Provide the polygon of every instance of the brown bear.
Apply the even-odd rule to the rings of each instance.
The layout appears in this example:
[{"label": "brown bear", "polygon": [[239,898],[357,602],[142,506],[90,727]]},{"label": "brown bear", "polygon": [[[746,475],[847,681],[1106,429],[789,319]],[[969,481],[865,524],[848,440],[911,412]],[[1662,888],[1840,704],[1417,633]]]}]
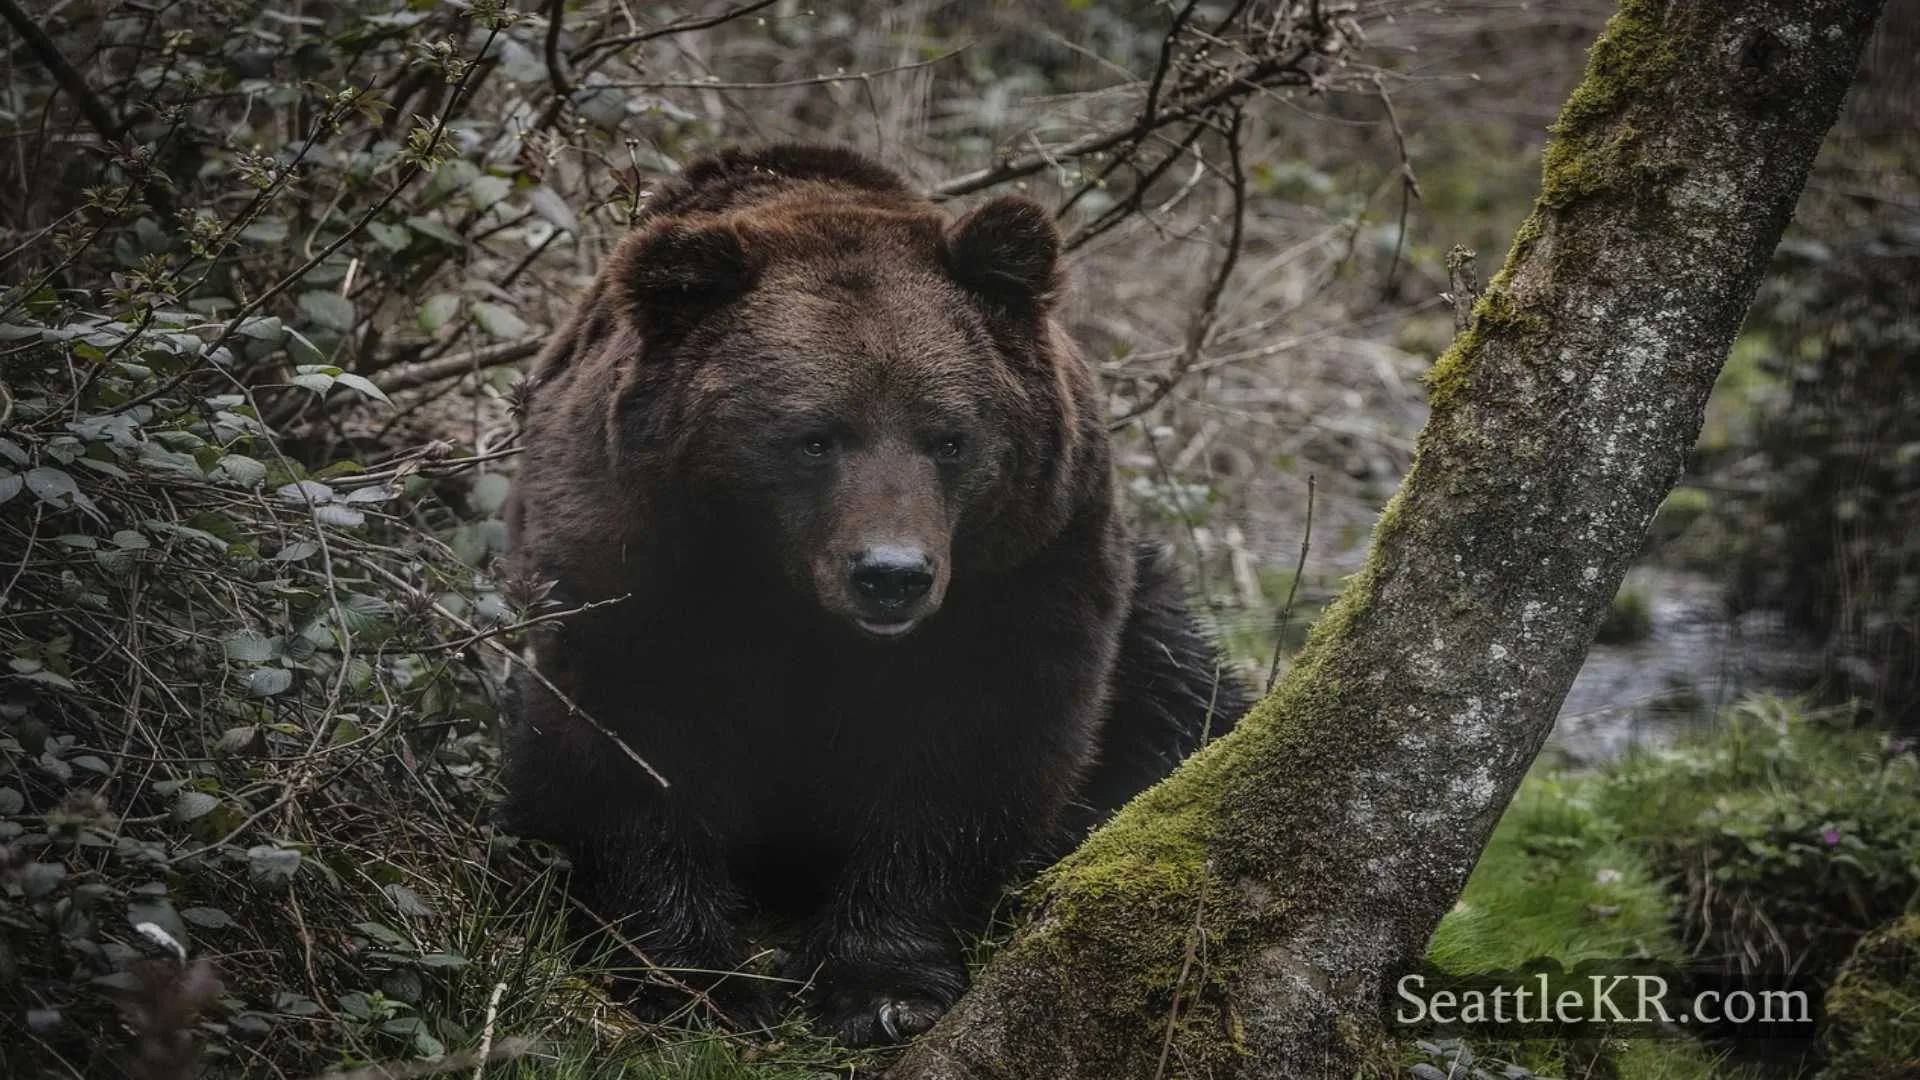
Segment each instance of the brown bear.
[{"label": "brown bear", "polygon": [[[750,974],[746,930],[785,946],[784,975],[843,1041],[898,1040],[926,1029],[963,989],[962,948],[1019,873],[1056,854],[1244,711],[1245,699],[1187,613],[1172,575],[1130,536],[1115,503],[1105,411],[1093,377],[1051,314],[1062,285],[1060,241],[1048,214],[1025,198],[996,197],[953,222],[887,170],[840,148],[778,146],[709,157],[658,193],[538,362],[509,522],[516,558],[574,612],[542,633],[507,746],[505,824],[569,854],[574,895],[624,940],[738,1025],[775,1016],[780,996]],[[645,980],[631,988],[636,1010],[656,1015],[686,1001],[684,989]],[[646,759],[668,782],[652,781],[594,722]]]}]

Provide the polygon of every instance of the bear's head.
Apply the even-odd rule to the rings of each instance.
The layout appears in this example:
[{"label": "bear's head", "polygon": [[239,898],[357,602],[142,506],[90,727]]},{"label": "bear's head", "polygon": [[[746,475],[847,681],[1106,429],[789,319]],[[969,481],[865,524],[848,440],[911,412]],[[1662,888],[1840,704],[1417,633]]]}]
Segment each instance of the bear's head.
[{"label": "bear's head", "polygon": [[1106,452],[1089,373],[1055,325],[1050,310],[1060,286],[1060,240],[1047,212],[1026,198],[997,198],[954,220],[905,191],[804,183],[742,206],[662,213],[624,240],[601,282],[617,292],[626,349],[608,419],[617,458],[647,475],[631,482],[666,486],[679,515],[715,556],[716,594],[760,583],[876,640],[902,637],[932,618],[971,578],[1016,566],[1060,531],[1089,498],[1107,498]]}]

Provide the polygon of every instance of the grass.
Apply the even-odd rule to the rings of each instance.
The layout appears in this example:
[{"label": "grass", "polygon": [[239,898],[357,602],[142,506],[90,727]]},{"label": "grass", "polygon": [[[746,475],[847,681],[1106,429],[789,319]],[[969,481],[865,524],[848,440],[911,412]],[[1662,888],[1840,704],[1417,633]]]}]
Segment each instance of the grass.
[{"label": "grass", "polygon": [[1550,957],[1569,968],[1585,959],[1634,958],[1679,959],[1672,898],[1638,853],[1623,840],[1616,826],[1593,809],[1593,780],[1538,769],[1517,794],[1453,910],[1443,920],[1431,944],[1428,959],[1454,974],[1511,970],[1532,959]]},{"label": "grass", "polygon": [[[1504,815],[1458,902],[1442,921],[1429,947],[1431,963],[1453,975],[1511,970],[1547,957],[1567,968],[1594,959],[1699,960],[1703,918],[1726,918],[1723,908],[1701,908],[1687,865],[1736,868],[1714,875],[1729,896],[1740,882],[1772,883],[1774,899],[1748,897],[1747,903],[1771,903],[1783,933],[1793,934],[1792,912],[1816,912],[1836,888],[1871,897],[1870,879],[1912,889],[1897,869],[1908,856],[1902,828],[1920,829],[1920,794],[1909,753],[1893,752],[1882,733],[1853,726],[1841,713],[1808,711],[1778,700],[1754,700],[1726,711],[1714,728],[1677,746],[1638,752],[1603,770],[1572,771],[1548,760],[1536,765]],[[455,939],[473,960],[457,998],[471,1006],[494,980],[510,982],[512,1003],[501,1011],[500,1031],[537,1035],[542,1045],[495,1076],[584,1080],[618,1077],[705,1080],[787,1080],[876,1074],[889,1055],[845,1051],[793,1021],[769,1039],[752,1040],[700,1030],[640,1029],[605,1004],[563,958],[555,895],[538,883],[490,916],[474,912],[469,930]],[[1662,1080],[1735,1080],[1752,1074],[1711,1047],[1685,1040],[1541,1040],[1474,1043],[1479,1063],[1511,1064],[1534,1076]],[[1862,856],[1820,837],[1837,822],[1880,853]],[[1800,851],[1774,834],[1789,819],[1806,834]],[[1409,1046],[1405,1062],[1449,1063]],[[1804,896],[1779,885],[1782,874],[1798,881]]]},{"label": "grass", "polygon": [[[1592,774],[1570,774],[1553,765],[1541,765],[1528,777],[1501,821],[1454,908],[1443,919],[1429,947],[1428,960],[1451,975],[1511,971],[1534,959],[1551,958],[1568,970],[1583,960],[1632,959],[1681,960],[1675,898],[1615,821],[1595,807],[1605,779]],[[1545,1038],[1521,1041],[1490,1041],[1473,1046],[1482,1060],[1490,1058],[1540,1076],[1608,1075],[1623,1080],[1727,1080],[1740,1074],[1721,1066],[1717,1054],[1697,1043],[1668,1040],[1614,1040],[1601,1043]]]}]

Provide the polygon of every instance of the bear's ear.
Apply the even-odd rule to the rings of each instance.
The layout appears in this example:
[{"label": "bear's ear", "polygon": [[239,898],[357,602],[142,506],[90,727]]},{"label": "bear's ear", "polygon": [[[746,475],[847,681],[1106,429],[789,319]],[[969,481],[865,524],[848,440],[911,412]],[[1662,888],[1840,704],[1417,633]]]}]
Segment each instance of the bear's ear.
[{"label": "bear's ear", "polygon": [[985,203],[952,224],[947,235],[946,254],[949,271],[962,285],[989,298],[1022,307],[1045,308],[1060,288],[1061,241],[1050,215],[1036,202],[1020,196],[1002,196]]},{"label": "bear's ear", "polygon": [[628,237],[613,256],[613,271],[635,326],[645,332],[685,322],[737,297],[751,287],[757,268],[745,241],[735,229],[724,223],[700,224],[668,220]]}]

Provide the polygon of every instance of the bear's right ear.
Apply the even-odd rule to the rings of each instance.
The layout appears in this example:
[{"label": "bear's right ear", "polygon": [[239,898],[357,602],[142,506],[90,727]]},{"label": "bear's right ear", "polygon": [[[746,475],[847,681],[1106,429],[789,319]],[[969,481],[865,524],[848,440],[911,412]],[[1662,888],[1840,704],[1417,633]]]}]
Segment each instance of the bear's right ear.
[{"label": "bear's right ear", "polygon": [[744,238],[728,224],[694,224],[669,219],[626,238],[613,255],[611,269],[634,325],[645,334],[685,322],[743,294],[752,284],[756,269]]}]

